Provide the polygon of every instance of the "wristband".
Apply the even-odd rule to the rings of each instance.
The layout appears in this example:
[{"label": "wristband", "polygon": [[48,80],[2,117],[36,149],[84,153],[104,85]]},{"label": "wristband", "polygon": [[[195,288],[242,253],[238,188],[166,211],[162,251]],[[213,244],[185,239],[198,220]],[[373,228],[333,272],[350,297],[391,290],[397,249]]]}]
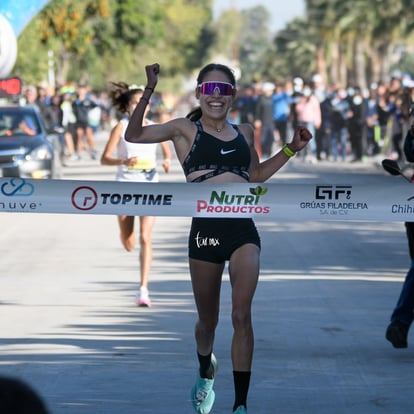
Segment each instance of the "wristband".
[{"label": "wristband", "polygon": [[282,148],[282,150],[286,156],[288,156],[290,158],[296,155],[296,152],[292,151],[288,146],[286,143]]},{"label": "wristband", "polygon": [[145,89],[151,90],[153,93],[154,89],[155,88],[147,87],[149,86],[145,87]]}]

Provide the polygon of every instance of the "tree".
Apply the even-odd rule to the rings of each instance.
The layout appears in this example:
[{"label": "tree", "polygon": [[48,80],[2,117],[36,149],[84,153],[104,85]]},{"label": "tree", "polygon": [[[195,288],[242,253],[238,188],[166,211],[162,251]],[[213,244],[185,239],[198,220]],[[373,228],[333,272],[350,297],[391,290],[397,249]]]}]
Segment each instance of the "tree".
[{"label": "tree", "polygon": [[408,42],[406,43],[410,44],[409,37],[413,32],[414,28],[414,13],[411,0],[384,0],[381,4],[377,11],[376,18],[373,23],[372,37],[373,49],[373,53],[371,56],[374,80],[384,79],[389,75],[390,71],[392,51],[396,44]]},{"label": "tree", "polygon": [[239,36],[239,45],[240,49],[239,56],[241,71],[244,82],[250,82],[262,74],[266,69],[263,65],[263,60],[265,59],[269,44],[271,43],[271,35],[269,27],[270,23],[270,12],[263,6],[259,6],[241,11],[242,23],[242,29]]},{"label": "tree", "polygon": [[153,1],[149,2],[145,0],[111,0],[112,17],[115,27],[114,34],[116,38],[124,43],[134,47],[137,46],[147,44],[155,46],[160,38],[165,35],[164,26],[165,18],[164,4],[160,1]]},{"label": "tree", "polygon": [[79,0],[75,2],[68,0],[52,0],[48,5],[27,27],[19,39],[19,55],[15,69],[26,79],[43,79],[47,73],[47,50],[52,50],[57,58],[57,75],[58,83],[85,81],[98,88],[106,87],[106,82],[120,79],[133,82],[144,81],[143,66],[149,62],[161,61],[163,69],[163,79],[190,71],[204,60],[213,35],[209,29],[212,18],[211,0],[158,0],[149,3],[145,0]]},{"label": "tree", "polygon": [[283,79],[299,76],[305,79],[309,79],[316,69],[316,63],[315,59],[316,53],[316,44],[315,40],[310,34],[310,30],[306,20],[301,18],[297,18],[288,24],[286,28],[277,33],[274,39],[274,48],[273,52],[268,54],[269,58],[268,64],[274,74],[274,79]]},{"label": "tree", "polygon": [[25,29],[18,38],[18,53],[16,63],[13,70],[14,75],[20,76],[25,84],[36,84],[42,81],[47,81],[48,65],[48,48],[40,43],[38,36],[39,31],[38,24],[38,20],[34,19]]},{"label": "tree", "polygon": [[212,0],[111,0],[51,0],[47,7],[28,25],[18,39],[18,56],[14,71],[29,83],[47,79],[49,49],[57,58],[57,78],[59,83],[84,80],[96,87],[106,87],[106,82],[116,80],[136,83],[145,81],[143,65],[157,60],[162,66],[163,74],[160,85],[169,81],[169,88],[180,84],[182,74],[188,74],[208,61],[219,59],[241,69],[243,83],[263,79],[282,80],[295,75],[308,79],[315,73],[320,73],[328,83],[338,83],[345,86],[349,83],[356,83],[363,87],[387,77],[392,66],[399,63],[390,56],[397,48],[404,51],[404,67],[410,66],[410,43],[413,39],[414,21],[414,9],[409,0],[306,0],[306,17],[292,20],[272,38],[269,29],[269,12],[262,6],[240,11],[234,7],[227,10],[214,22],[212,16]]},{"label": "tree", "polygon": [[228,64],[233,68],[240,69],[243,83],[248,83],[258,76],[261,76],[263,72],[263,59],[271,40],[271,36],[269,28],[269,12],[264,6],[259,6],[239,11],[233,7],[223,12],[213,24],[211,32],[216,33],[210,49],[209,54],[210,59],[215,60],[220,60],[224,63]]},{"label": "tree", "polygon": [[311,71],[320,73],[327,82],[340,84],[344,86],[352,82],[364,88],[372,81],[384,80],[388,76],[391,62],[390,54],[396,45],[408,44],[410,35],[413,31],[413,11],[410,0],[360,0],[352,2],[348,0],[306,0],[306,18],[294,21],[288,24],[287,28],[277,33],[274,39],[275,52],[286,62],[277,62],[276,66],[286,72],[298,73],[297,62],[301,64],[302,68],[306,68],[305,72]]},{"label": "tree", "polygon": [[80,0],[75,3],[69,0],[54,0],[43,9],[39,16],[40,22],[39,28],[40,32],[40,41],[45,45],[58,47],[57,56],[57,79],[60,84],[66,80],[69,69],[69,62],[73,55],[83,56],[94,41],[95,28],[94,24],[101,18],[108,18],[110,15],[109,0]]}]

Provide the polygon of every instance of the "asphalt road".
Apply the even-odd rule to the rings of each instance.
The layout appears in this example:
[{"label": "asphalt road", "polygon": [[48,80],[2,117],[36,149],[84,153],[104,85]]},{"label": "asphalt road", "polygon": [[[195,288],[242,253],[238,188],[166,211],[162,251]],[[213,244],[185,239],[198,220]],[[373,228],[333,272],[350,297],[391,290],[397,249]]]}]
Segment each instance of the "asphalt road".
[{"label": "asphalt road", "polygon": [[[150,283],[153,306],[148,309],[135,307],[134,298],[138,283],[138,250],[128,254],[120,246],[116,218],[112,216],[97,216],[0,213],[0,316],[0,375],[18,376],[28,382],[42,395],[53,414],[140,414],[193,413],[188,397],[197,372],[193,328],[196,316],[187,268],[186,247],[189,218],[157,218],[153,236],[154,260]],[[254,303],[254,318],[256,345],[249,401],[249,414],[336,414],[409,413],[413,411],[412,375],[414,356],[414,343],[405,350],[396,350],[385,340],[384,333],[409,262],[403,223],[349,222],[257,222],[263,244],[261,277]],[[375,162],[307,164],[294,158],[274,179],[283,182],[374,183],[385,180],[391,184],[401,178],[387,176]],[[217,333],[215,351],[221,367],[216,382],[216,403],[212,413],[231,413],[233,390],[230,357],[230,290],[226,273],[223,283],[220,324]],[[98,160],[71,161],[63,172],[66,179],[113,179],[114,168],[100,166]],[[183,181],[183,176],[175,161],[170,176],[161,176],[162,180]],[[102,149],[105,137],[100,134],[97,141]]]}]

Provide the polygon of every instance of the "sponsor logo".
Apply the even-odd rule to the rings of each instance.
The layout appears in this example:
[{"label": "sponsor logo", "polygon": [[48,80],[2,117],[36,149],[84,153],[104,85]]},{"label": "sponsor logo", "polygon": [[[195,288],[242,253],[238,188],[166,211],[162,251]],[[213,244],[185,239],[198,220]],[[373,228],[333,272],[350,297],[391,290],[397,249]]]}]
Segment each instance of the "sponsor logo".
[{"label": "sponsor logo", "polygon": [[[391,210],[392,214],[414,214],[414,205],[406,203],[402,204],[398,203],[399,204],[394,204],[391,206]],[[414,200],[414,196],[412,196],[408,198],[407,199],[408,202],[412,202]]]},{"label": "sponsor logo", "polygon": [[86,211],[94,209],[99,203],[104,206],[111,205],[120,205],[124,206],[128,205],[155,206],[168,206],[172,204],[172,194],[143,194],[121,193],[102,193],[98,195],[95,189],[89,186],[81,186],[74,189],[71,196],[72,205],[79,210]]},{"label": "sponsor logo", "polygon": [[101,195],[103,205],[107,204],[118,205],[120,204],[125,205],[127,204],[148,206],[157,205],[171,205],[173,196],[170,194],[134,194],[126,193],[122,194],[116,193],[102,193]]},{"label": "sponsor logo", "polygon": [[[14,198],[14,201],[6,201],[0,200],[0,210],[4,211],[17,212],[32,212],[36,210],[42,204],[34,202],[22,201],[21,202],[22,198],[30,197],[34,192],[34,185],[21,178],[11,178],[1,184],[0,191],[1,195]],[[19,198],[19,201],[16,201],[15,198]]]},{"label": "sponsor logo", "polygon": [[394,214],[414,214],[414,206],[409,204],[393,204],[391,207],[391,212]]},{"label": "sponsor logo", "polygon": [[98,201],[98,196],[96,191],[92,187],[86,186],[82,186],[76,188],[72,193],[71,200],[73,206],[77,209],[84,211],[91,210],[97,205]]},{"label": "sponsor logo", "polygon": [[11,197],[12,196],[27,197],[32,195],[34,191],[34,185],[26,182],[25,179],[19,178],[13,178],[5,182],[1,185],[0,190],[3,195]]},{"label": "sponsor logo", "polygon": [[352,201],[352,185],[319,185],[315,187],[315,200],[308,202],[301,202],[299,206],[301,209],[314,210],[318,210],[320,215],[334,215],[343,216],[350,215],[352,210],[364,210],[368,209],[368,204],[364,202],[356,202]]},{"label": "sponsor logo", "polygon": [[316,191],[315,198],[321,200],[337,200],[341,198],[344,198],[348,200],[351,198],[351,194],[352,186],[346,185],[334,185],[336,186],[328,185],[316,185]]},{"label": "sponsor logo", "polygon": [[266,187],[258,186],[249,189],[249,194],[232,194],[225,191],[212,191],[209,200],[197,200],[197,213],[209,213],[216,214],[218,213],[231,216],[235,214],[240,215],[245,215],[250,216],[254,214],[257,215],[265,215],[270,213],[270,206],[260,205],[261,197],[265,195],[268,191]]},{"label": "sponsor logo", "polygon": [[212,237],[204,236],[200,236],[200,232],[198,232],[195,238],[195,241],[197,248],[208,247],[215,247],[220,246],[220,242],[219,239]]},{"label": "sponsor logo", "polygon": [[227,150],[221,149],[220,154],[222,155],[226,155],[236,151],[236,149]]}]

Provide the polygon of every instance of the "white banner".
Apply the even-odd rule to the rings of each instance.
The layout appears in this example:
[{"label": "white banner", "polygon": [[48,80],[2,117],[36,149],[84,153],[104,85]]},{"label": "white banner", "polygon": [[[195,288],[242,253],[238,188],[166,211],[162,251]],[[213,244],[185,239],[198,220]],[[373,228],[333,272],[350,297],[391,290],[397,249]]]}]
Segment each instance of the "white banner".
[{"label": "white banner", "polygon": [[0,212],[121,215],[142,216],[146,215],[159,216],[213,217],[253,217],[267,220],[312,221],[340,220],[387,221],[414,221],[414,186],[398,179],[392,187],[388,183],[376,185],[336,184],[281,184],[269,183],[227,184],[157,183],[137,183],[105,181],[51,180],[39,180],[16,178],[0,178]]}]

